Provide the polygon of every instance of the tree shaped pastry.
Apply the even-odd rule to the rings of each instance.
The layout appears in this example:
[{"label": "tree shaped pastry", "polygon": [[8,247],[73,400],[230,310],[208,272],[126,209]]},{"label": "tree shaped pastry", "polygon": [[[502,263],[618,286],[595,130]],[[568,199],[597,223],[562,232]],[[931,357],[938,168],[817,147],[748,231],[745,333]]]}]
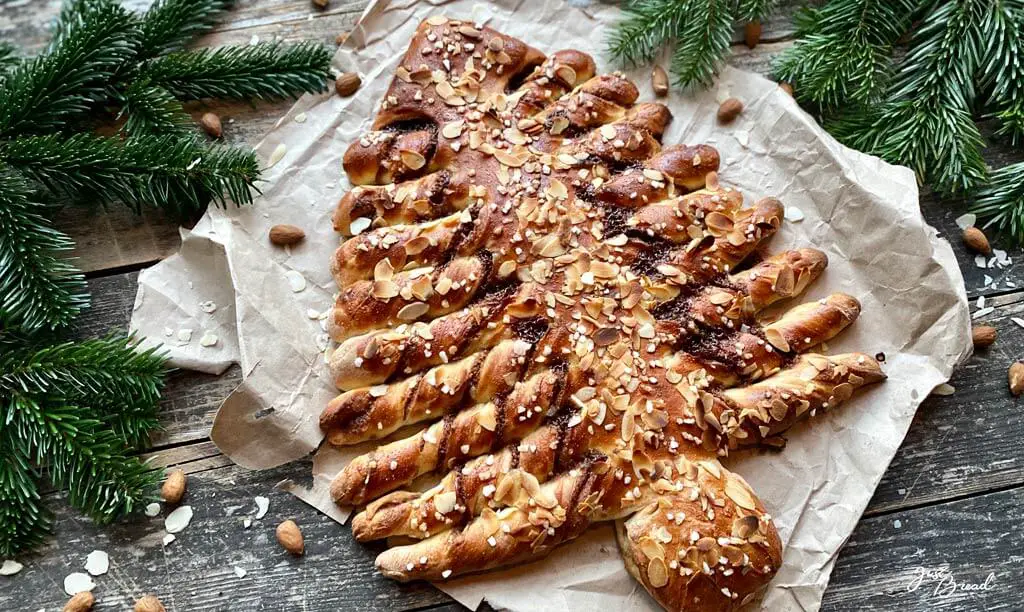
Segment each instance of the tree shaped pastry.
[{"label": "tree shaped pastry", "polygon": [[[853,297],[837,293],[766,319],[765,308],[800,294],[827,267],[826,255],[809,247],[762,257],[758,252],[783,222],[783,205],[768,197],[746,208],[741,194],[718,183],[719,154],[711,146],[660,145],[671,112],[661,104],[637,103],[637,86],[619,74],[596,75],[592,57],[572,49],[546,56],[523,42],[475,24],[437,17],[420,24],[368,134],[349,146],[343,168],[355,187],[339,202],[333,226],[346,237],[331,265],[341,291],[328,322],[337,347],[329,362],[339,393],[319,420],[330,444],[345,445],[388,436],[407,426],[410,433],[352,461],[331,484],[336,503],[367,506],[352,521],[359,541],[402,536],[412,542],[383,551],[376,564],[385,575],[400,580],[435,580],[536,559],[600,521],[614,521],[626,568],[667,609],[726,610],[741,606],[769,581],[781,563],[781,545],[773,521],[747,483],[719,463],[734,448],[781,445],[781,433],[806,416],[833,408],[859,388],[885,378],[876,360],[864,354],[822,355],[811,351],[855,321],[861,307]],[[404,489],[424,474],[439,474],[439,483],[422,494]]]}]

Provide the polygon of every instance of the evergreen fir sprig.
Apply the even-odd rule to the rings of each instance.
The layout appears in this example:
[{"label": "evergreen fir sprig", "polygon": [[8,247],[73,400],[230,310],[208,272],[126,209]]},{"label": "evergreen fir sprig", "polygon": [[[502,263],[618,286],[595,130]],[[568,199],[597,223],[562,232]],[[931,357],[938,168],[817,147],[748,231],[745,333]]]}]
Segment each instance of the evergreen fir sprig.
[{"label": "evergreen fir sprig", "polygon": [[735,16],[737,20],[747,23],[751,22],[760,21],[769,15],[778,0],[735,0]]},{"label": "evergreen fir sprig", "polygon": [[0,80],[3,80],[3,73],[18,63],[19,59],[17,54],[17,50],[15,46],[5,41],[0,41]]},{"label": "evergreen fir sprig", "polygon": [[1024,0],[1002,0],[992,3],[983,20],[982,25],[984,49],[979,74],[979,84],[982,92],[987,92],[989,105],[1000,124],[997,134],[1006,138],[1014,145],[1024,144]]},{"label": "evergreen fir sprig", "polygon": [[[139,351],[136,339],[112,336],[100,339],[38,347],[5,333],[0,338],[0,445],[4,451],[0,460],[0,555],[10,555],[27,545],[38,543],[49,528],[49,514],[41,507],[36,482],[41,475],[35,466],[46,466],[46,472],[55,486],[68,488],[70,503],[101,523],[138,509],[152,497],[159,474],[130,454],[157,427],[156,412],[165,369],[165,357],[154,350]],[[29,521],[13,520],[7,512],[23,512]]]},{"label": "evergreen fir sprig", "polygon": [[997,231],[1015,238],[1019,241],[1024,241],[1024,162],[1003,166],[1002,168],[992,171],[986,184],[977,191],[971,210],[984,222],[986,227],[994,227]]},{"label": "evergreen fir sprig", "polygon": [[181,105],[170,92],[160,87],[152,85],[145,81],[135,81],[120,94],[121,111],[118,118],[125,118],[123,130],[129,136],[141,136],[163,134],[173,134],[184,135],[192,131],[191,118],[183,109]]},{"label": "evergreen fir sprig", "polygon": [[51,228],[43,215],[46,208],[35,199],[35,194],[27,182],[0,163],[0,329],[20,328],[31,332],[41,329],[52,330],[67,326],[87,304],[84,281],[81,275],[62,255],[73,248],[72,242],[66,235]]},{"label": "evergreen fir sprig", "polygon": [[258,162],[252,150],[201,143],[197,138],[161,134],[148,137],[109,138],[88,134],[75,134],[65,139],[57,135],[26,137],[0,146],[0,159],[54,193],[86,202],[122,202],[137,210],[154,201],[173,214],[186,217],[200,211],[210,200],[224,206],[229,199],[240,205],[252,203],[251,185],[259,176]]},{"label": "evergreen fir sprig", "polygon": [[277,43],[261,43],[256,45],[234,46],[173,53],[152,60],[140,69],[140,77],[167,90],[180,100],[194,100],[205,98],[234,99],[238,100],[287,98],[299,92],[324,90],[330,77],[329,66],[331,53],[322,45],[314,43],[302,43],[287,46]]},{"label": "evergreen fir sprig", "polygon": [[157,0],[141,18],[140,28],[140,57],[149,58],[179,50],[196,38],[210,30],[224,11],[231,7],[233,0]]},{"label": "evergreen fir sprig", "polygon": [[[132,512],[151,499],[159,475],[132,455],[158,425],[157,410],[165,366],[164,357],[122,336],[60,344],[59,335],[87,304],[85,282],[64,255],[74,246],[68,237],[50,227],[48,215],[57,204],[122,202],[136,210],[155,205],[181,217],[193,217],[209,204],[250,204],[260,168],[252,149],[211,145],[200,139],[181,101],[198,97],[279,98],[323,90],[329,77],[330,52],[318,45],[229,47],[213,51],[182,51],[194,37],[209,30],[231,0],[158,0],[143,16],[128,13],[114,0],[68,0],[48,48],[34,59],[18,59],[12,46],[0,44],[0,468],[0,556],[8,556],[38,545],[52,526],[52,516],[41,503],[38,481],[45,477],[68,491],[70,502],[101,523]],[[94,128],[122,120],[121,133],[111,137],[99,135]]]},{"label": "evergreen fir sprig", "polygon": [[131,15],[115,3],[97,0],[75,0],[67,5],[57,36],[46,52],[36,58],[21,62],[7,73],[4,79],[4,95],[0,97],[0,139],[22,134],[45,133],[63,129],[69,120],[88,113],[96,101],[105,98],[106,89],[117,70],[135,56],[138,40]]},{"label": "evergreen fir sprig", "polygon": [[[7,422],[0,422],[0,555],[7,556],[22,550],[34,548],[42,543],[52,527],[53,518],[51,512],[43,506],[37,483],[40,477],[15,429],[7,426]],[[13,405],[0,404],[0,410],[5,417],[13,411]],[[0,402],[13,402],[12,398],[0,398]]]},{"label": "evergreen fir sprig", "polygon": [[891,162],[909,166],[923,179],[942,192],[953,193],[976,187],[987,173],[980,152],[983,141],[971,113],[976,97],[974,78],[980,66],[984,47],[982,25],[988,0],[955,0],[939,6],[927,15],[911,41],[911,45],[882,101],[848,110],[825,125],[842,142]]},{"label": "evergreen fir sprig", "polygon": [[799,100],[830,110],[847,103],[866,104],[875,100],[883,94],[892,71],[892,55],[895,43],[904,34],[917,7],[915,0],[852,0],[841,2],[832,2],[820,7],[806,7],[796,15],[798,40],[775,59],[774,72],[778,80],[800,84],[795,94]]},{"label": "evergreen fir sprig", "polygon": [[[614,59],[633,66],[650,60],[666,45],[675,44],[671,67],[676,83],[683,88],[709,83],[730,44],[735,12],[739,9],[732,0],[631,0],[623,5],[625,17],[609,38],[609,52]],[[747,8],[752,9],[765,6],[769,3],[752,0]]]}]

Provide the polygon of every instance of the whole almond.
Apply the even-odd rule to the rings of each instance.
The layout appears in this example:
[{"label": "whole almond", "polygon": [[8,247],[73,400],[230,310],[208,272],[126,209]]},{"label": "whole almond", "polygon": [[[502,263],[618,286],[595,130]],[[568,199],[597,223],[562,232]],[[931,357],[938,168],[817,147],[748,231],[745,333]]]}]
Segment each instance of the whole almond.
[{"label": "whole almond", "polygon": [[90,591],[84,591],[76,594],[69,599],[62,609],[62,612],[87,612],[92,609],[95,602],[95,598]]},{"label": "whole almond", "polygon": [[667,75],[664,69],[659,65],[655,65],[652,71],[651,80],[652,78],[652,87],[655,94],[659,97],[664,97],[669,92],[669,84]]},{"label": "whole almond", "polygon": [[1016,397],[1024,393],[1024,362],[1018,361],[1011,365],[1008,371],[1008,382],[1011,393]]},{"label": "whole almond", "polygon": [[168,504],[176,504],[182,500],[186,487],[186,477],[184,473],[180,468],[170,473],[161,488],[161,496]]},{"label": "whole almond", "polygon": [[213,138],[221,138],[222,134],[222,125],[219,116],[211,112],[207,112],[202,115],[200,119],[200,123],[204,131]]},{"label": "whole almond", "polygon": [[756,20],[745,24],[745,43],[747,47],[751,49],[755,48],[760,41],[762,26],[760,20]]},{"label": "whole almond", "polygon": [[719,108],[717,114],[718,120],[722,123],[728,123],[734,120],[743,110],[743,105],[741,101],[736,98],[729,98],[722,103]]},{"label": "whole almond", "polygon": [[976,227],[972,226],[965,229],[962,237],[965,244],[969,249],[977,253],[985,255],[991,255],[992,250],[988,240],[984,233]]},{"label": "whole almond", "polygon": [[276,530],[276,537],[278,541],[285,550],[294,555],[300,556],[304,554],[304,540],[301,531],[298,526],[294,521],[289,519],[279,524]]},{"label": "whole almond", "polygon": [[160,600],[155,596],[151,595],[147,595],[137,600],[134,606],[134,612],[166,612],[165,608]]},{"label": "whole almond", "polygon": [[288,224],[278,224],[271,228],[269,234],[270,241],[274,244],[280,246],[293,245],[303,240],[305,236],[304,230],[296,226]]},{"label": "whole almond", "polygon": [[336,79],[335,84],[335,88],[338,95],[342,97],[348,97],[352,95],[358,90],[361,85],[361,80],[357,73],[341,73]]},{"label": "whole almond", "polygon": [[320,10],[325,10],[329,4],[329,0],[312,0],[313,5]]},{"label": "whole almond", "polygon": [[972,340],[975,348],[983,348],[991,346],[997,340],[997,332],[995,328],[987,325],[979,325],[972,328]]},{"label": "whole almond", "polygon": [[778,87],[790,96],[794,96],[794,89],[791,83],[785,82],[780,82]]}]

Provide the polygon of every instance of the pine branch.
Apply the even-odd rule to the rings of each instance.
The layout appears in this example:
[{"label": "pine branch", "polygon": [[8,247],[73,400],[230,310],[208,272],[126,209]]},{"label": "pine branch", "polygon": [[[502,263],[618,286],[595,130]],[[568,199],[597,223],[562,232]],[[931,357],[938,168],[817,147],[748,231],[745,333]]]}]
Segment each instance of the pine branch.
[{"label": "pine branch", "polygon": [[5,41],[0,41],[0,80],[2,80],[3,76],[2,74],[17,64],[19,60],[17,49],[14,45]]},{"label": "pine branch", "polygon": [[677,84],[684,88],[709,82],[731,43],[733,17],[731,0],[633,0],[623,7],[626,18],[616,29],[609,40],[609,51],[614,60],[634,65],[650,60],[668,43],[676,43],[671,66]]},{"label": "pine branch", "polygon": [[190,117],[182,108],[180,103],[165,89],[148,85],[143,81],[135,81],[119,96],[122,106],[119,118],[127,117],[123,129],[128,136],[139,136],[165,134],[175,134],[184,135],[192,131]]},{"label": "pine branch", "polygon": [[156,413],[166,369],[166,359],[157,349],[139,350],[139,342],[134,338],[110,336],[105,338],[45,346],[34,350],[23,347],[6,351],[11,354],[0,360],[0,394],[8,396],[18,394],[30,397],[45,397],[49,400],[89,408],[94,417],[102,421],[115,432],[127,447],[136,447],[148,440],[149,433],[157,427]]},{"label": "pine branch", "polygon": [[913,0],[834,0],[819,8],[806,8],[797,14],[798,40],[774,61],[774,74],[778,80],[795,83],[798,99],[829,109],[837,108],[847,103],[866,104],[881,96],[891,75],[893,46],[908,28],[917,3]]},{"label": "pine branch", "polygon": [[663,46],[675,39],[689,17],[690,4],[688,0],[630,0],[623,4],[622,9],[627,18],[616,27],[608,42],[609,53],[614,60],[634,66],[652,59],[656,56]]},{"label": "pine branch", "polygon": [[1000,0],[993,2],[982,23],[982,29],[985,34],[983,41],[986,45],[982,54],[984,60],[978,72],[980,88],[989,92],[988,102],[1001,124],[997,134],[1005,137],[1015,146],[1024,142],[1024,3],[1020,0]]},{"label": "pine branch", "polygon": [[10,429],[15,439],[32,449],[31,459],[36,463],[47,465],[50,478],[54,485],[68,489],[70,503],[101,524],[139,509],[143,503],[152,500],[152,492],[159,481],[159,473],[129,455],[123,441],[100,420],[89,416],[78,407],[15,393],[11,400],[4,428]]},{"label": "pine branch", "polygon": [[6,74],[3,83],[5,95],[0,96],[0,139],[20,133],[46,133],[63,128],[69,120],[86,114],[97,100],[105,98],[106,89],[119,67],[134,56],[137,42],[134,36],[131,16],[119,6],[104,0],[76,0],[68,4],[58,28],[58,36],[45,54],[20,63]]},{"label": "pine branch", "polygon": [[706,86],[711,83],[719,64],[726,53],[731,43],[733,21],[728,0],[703,0],[695,4],[700,4],[700,10],[695,6],[678,37],[671,63],[671,69],[677,85],[682,88],[694,86]]},{"label": "pine branch", "polygon": [[52,525],[52,516],[41,504],[41,498],[36,483],[39,476],[33,468],[23,441],[18,439],[7,425],[6,418],[13,412],[13,405],[0,405],[0,437],[0,557],[14,556],[19,551],[36,547],[44,540]]},{"label": "pine branch", "polygon": [[234,46],[174,53],[148,61],[140,70],[141,76],[154,84],[165,88],[180,100],[211,98],[244,100],[294,97],[303,92],[323,92],[330,77],[329,70],[331,55],[327,48],[317,43],[302,43],[287,46],[274,43],[263,43],[258,45]]},{"label": "pine branch", "polygon": [[43,328],[54,329],[67,326],[87,304],[86,289],[82,275],[66,260],[58,256],[71,250],[74,246],[67,236],[53,229],[41,214],[43,206],[34,201],[32,191],[25,181],[0,164],[0,328],[15,327],[31,331]]},{"label": "pine branch", "polygon": [[1008,235],[1019,242],[1024,242],[1024,162],[1000,168],[991,172],[988,182],[977,191],[971,210],[982,220],[986,222],[985,227],[994,227],[1000,232]]},{"label": "pine branch", "polygon": [[143,16],[140,23],[141,37],[140,52],[146,59],[181,49],[192,40],[210,30],[215,24],[218,17],[233,4],[233,0],[158,0]]},{"label": "pine branch", "polygon": [[772,10],[776,4],[776,0],[735,0],[735,5],[734,14],[737,20],[746,23],[763,20]]},{"label": "pine branch", "polygon": [[252,150],[204,144],[195,139],[172,136],[131,137],[123,141],[86,134],[76,134],[66,138],[55,136],[39,136],[18,139],[0,146],[0,158],[56,194],[65,195],[87,202],[122,202],[137,210],[148,204],[160,207],[179,217],[186,217],[200,211],[211,201],[225,207],[228,198],[239,205],[251,203],[253,184],[259,176],[259,165]]},{"label": "pine branch", "polygon": [[888,161],[909,166],[924,180],[940,191],[955,192],[975,187],[986,175],[985,164],[979,152],[983,142],[971,114],[975,93],[973,78],[981,59],[983,34],[980,28],[986,5],[986,0],[955,0],[939,6],[927,16],[912,40],[911,47],[882,102],[851,109],[842,116],[827,123],[826,127],[840,140],[852,147],[877,155]]}]

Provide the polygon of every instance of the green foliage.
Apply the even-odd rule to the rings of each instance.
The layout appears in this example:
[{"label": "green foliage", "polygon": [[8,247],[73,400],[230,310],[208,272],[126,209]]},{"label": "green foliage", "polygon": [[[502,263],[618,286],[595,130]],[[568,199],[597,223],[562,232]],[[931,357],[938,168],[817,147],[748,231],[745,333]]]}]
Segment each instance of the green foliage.
[{"label": "green foliage", "polygon": [[[158,0],[143,16],[131,14],[113,0],[69,0],[64,6],[51,43],[37,58],[19,59],[10,45],[0,44],[0,262],[0,555],[5,556],[39,545],[53,520],[41,503],[37,481],[44,476],[68,491],[70,502],[100,523],[134,511],[151,497],[158,475],[131,454],[157,426],[156,415],[165,359],[152,351],[140,351],[135,340],[117,337],[62,343],[58,339],[87,304],[84,279],[64,256],[73,246],[69,238],[51,227],[48,216],[58,203],[124,204],[139,212],[144,206],[158,206],[179,217],[193,217],[209,204],[250,204],[260,167],[252,149],[212,145],[200,138],[180,103],[200,97],[282,98],[325,89],[331,53],[315,44],[227,47],[211,51],[182,51],[196,36],[210,29],[231,0]],[[92,127],[124,121],[117,136],[100,136]]]},{"label": "green foliage", "polygon": [[145,137],[107,138],[90,134],[75,134],[66,138],[55,135],[21,138],[0,148],[0,158],[53,193],[88,202],[122,202],[139,211],[146,203],[159,202],[163,208],[181,217],[186,217],[199,211],[210,201],[223,205],[230,199],[239,204],[251,203],[250,187],[259,175],[258,162],[249,150],[230,147],[206,145],[195,138],[170,135],[154,135]]},{"label": "green foliage", "polygon": [[285,98],[301,91],[323,91],[330,76],[328,69],[331,53],[320,44],[304,43],[288,46],[275,43],[252,45],[172,53],[149,62],[141,68],[141,75],[150,82],[166,89],[179,99],[190,100],[205,98],[235,99],[239,100]]},{"label": "green foliage", "polygon": [[[139,351],[135,339],[118,337],[36,346],[22,338],[9,335],[0,337],[0,442],[4,452],[0,462],[0,555],[11,555],[26,545],[37,544],[49,528],[49,515],[41,506],[35,482],[40,475],[33,466],[42,465],[54,486],[68,489],[70,503],[101,523],[140,509],[140,505],[152,499],[159,474],[129,453],[145,442],[157,425],[156,412],[163,382],[164,358],[153,350]],[[12,511],[34,517],[23,525],[9,519],[7,513]]]},{"label": "green foliage", "polygon": [[831,2],[821,7],[803,8],[796,18],[798,40],[775,60],[774,73],[779,80],[799,84],[796,94],[800,101],[831,109],[847,103],[865,104],[878,98],[884,91],[891,73],[891,58],[896,41],[904,34],[916,7],[914,0],[854,0],[843,2]]},{"label": "green foliage", "polygon": [[21,62],[8,72],[4,80],[4,96],[0,96],[0,139],[27,133],[47,133],[65,128],[69,120],[83,116],[91,110],[96,101],[105,98],[112,77],[119,68],[134,57],[138,43],[131,16],[117,4],[91,0],[77,0],[68,4],[55,39],[46,52],[33,59]]},{"label": "green foliage", "polygon": [[980,219],[986,222],[986,227],[995,227],[998,231],[1024,241],[1024,162],[1001,167],[990,174],[988,183],[977,191],[971,211],[977,214]]},{"label": "green foliage", "polygon": [[[613,33],[609,41],[609,51],[614,59],[634,66],[653,59],[665,45],[675,45],[671,63],[671,71],[679,87],[686,87],[709,84],[731,41],[736,5],[730,0],[631,0],[622,6],[626,17]],[[748,7],[767,6],[765,2],[750,1]]]},{"label": "green foliage", "polygon": [[147,58],[182,49],[187,44],[208,31],[215,25],[218,17],[233,4],[233,0],[157,0],[141,18],[140,31],[140,47],[142,55]]},{"label": "green foliage", "polygon": [[735,8],[734,12],[736,19],[742,22],[747,23],[761,20],[768,16],[776,3],[776,0],[735,0]]},{"label": "green foliage", "polygon": [[122,106],[119,118],[125,117],[123,131],[129,136],[141,136],[161,134],[184,134],[191,131],[191,117],[182,109],[181,105],[169,91],[157,86],[153,86],[142,79],[129,85],[120,97]]},{"label": "green foliage", "polygon": [[28,182],[0,164],[0,329],[19,328],[29,331],[44,329],[56,329],[67,326],[87,303],[83,278],[61,254],[72,249],[73,245],[67,236],[50,227],[43,215],[45,208],[36,200]]}]

